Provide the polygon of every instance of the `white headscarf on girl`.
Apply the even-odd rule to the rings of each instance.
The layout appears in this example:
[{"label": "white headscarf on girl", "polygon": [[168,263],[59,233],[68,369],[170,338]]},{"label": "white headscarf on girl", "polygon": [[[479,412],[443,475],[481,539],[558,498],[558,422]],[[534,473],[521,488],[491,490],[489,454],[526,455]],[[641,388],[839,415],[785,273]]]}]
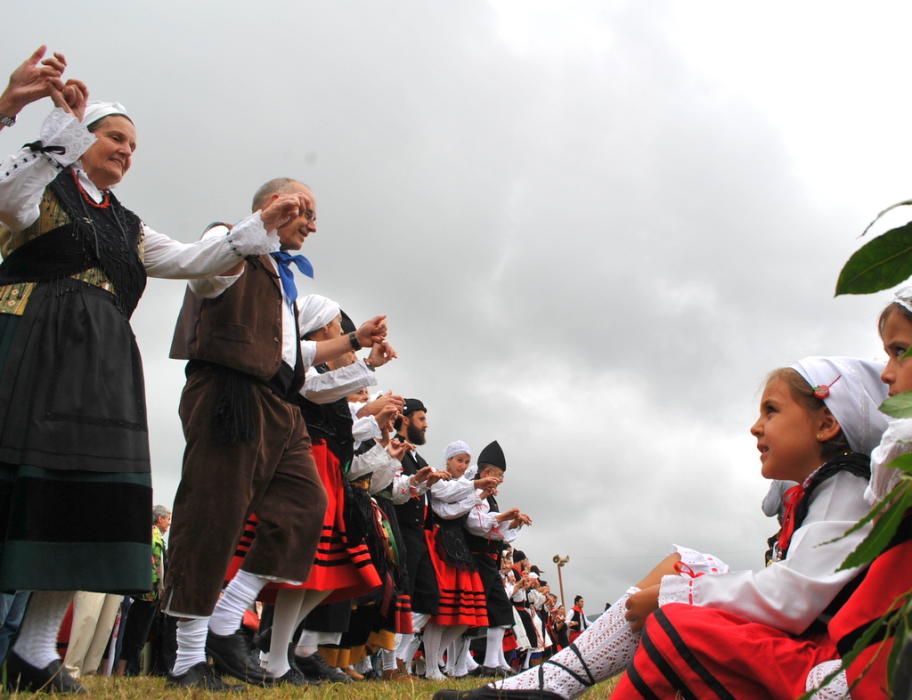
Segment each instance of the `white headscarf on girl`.
[{"label": "white headscarf on girl", "polygon": [[448,444],[445,449],[444,457],[445,461],[459,454],[466,454],[471,456],[471,449],[467,443],[461,440],[457,440]]},{"label": "white headscarf on girl", "polygon": [[882,363],[848,357],[806,357],[792,366],[818,394],[838,422],[852,450],[867,455],[877,446],[887,425],[886,417],[879,411],[879,406],[887,397],[887,388],[880,378],[883,367]]}]

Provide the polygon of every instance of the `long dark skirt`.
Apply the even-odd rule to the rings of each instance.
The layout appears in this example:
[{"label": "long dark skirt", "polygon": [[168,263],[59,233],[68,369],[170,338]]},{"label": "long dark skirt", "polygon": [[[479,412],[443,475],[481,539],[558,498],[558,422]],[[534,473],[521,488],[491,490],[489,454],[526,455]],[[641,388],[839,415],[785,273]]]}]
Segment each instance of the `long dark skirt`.
[{"label": "long dark skirt", "polygon": [[151,589],[151,483],[142,370],[130,324],[116,308],[110,293],[72,279],[37,286],[22,317],[0,313],[0,590],[85,590],[115,593],[138,593]]}]

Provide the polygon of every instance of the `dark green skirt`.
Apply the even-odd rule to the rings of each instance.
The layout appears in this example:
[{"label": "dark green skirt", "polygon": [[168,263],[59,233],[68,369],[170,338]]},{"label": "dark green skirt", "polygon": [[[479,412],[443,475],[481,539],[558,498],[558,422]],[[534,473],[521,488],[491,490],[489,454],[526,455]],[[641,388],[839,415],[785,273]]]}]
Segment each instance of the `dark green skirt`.
[{"label": "dark green skirt", "polygon": [[[109,314],[110,295],[98,289],[69,288],[64,296],[33,295],[24,317],[0,313],[0,395],[6,394],[6,406],[0,409],[0,434],[20,436],[20,425],[29,433],[40,430],[40,419],[51,415],[56,433],[43,441],[30,437],[24,452],[7,453],[0,463],[0,590],[81,590],[116,593],[137,593],[151,590],[151,474],[141,465],[148,452],[141,370],[128,322],[125,329],[116,329],[116,318]],[[57,400],[39,387],[48,386],[48,378],[64,386],[73,387],[73,367],[99,365],[98,350],[103,340],[110,364],[133,363],[128,382],[115,377],[101,389],[125,391],[131,421],[97,421],[98,396],[68,397],[81,403],[66,422],[53,414]],[[44,359],[35,366],[35,333],[50,334],[52,348],[40,347]],[[124,430],[125,440],[118,446],[116,437],[99,445],[99,430]],[[41,307],[43,316],[66,318],[67,323],[28,318]],[[73,323],[72,304],[79,298],[78,323]],[[123,471],[118,471],[116,453],[124,454]],[[92,388],[82,370],[82,388]],[[22,387],[36,387],[35,393],[22,392]],[[74,336],[67,326],[83,330]],[[70,305],[70,309],[59,308],[60,301]],[[14,386],[15,400],[6,392]],[[134,418],[141,412],[141,426]],[[55,330],[67,331],[54,337]]]}]

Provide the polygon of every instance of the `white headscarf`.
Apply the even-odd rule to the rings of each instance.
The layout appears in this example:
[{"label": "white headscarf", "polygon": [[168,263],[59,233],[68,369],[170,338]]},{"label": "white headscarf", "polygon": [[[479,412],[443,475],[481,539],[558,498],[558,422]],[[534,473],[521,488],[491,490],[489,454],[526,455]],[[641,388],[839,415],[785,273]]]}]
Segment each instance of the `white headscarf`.
[{"label": "white headscarf", "polygon": [[108,116],[119,115],[123,116],[132,121],[124,106],[116,102],[110,102],[94,101],[87,104],[82,124],[87,127]]},{"label": "white headscarf", "polygon": [[847,357],[807,357],[792,366],[808,383],[813,388],[828,386],[828,395],[822,400],[837,420],[850,446],[854,451],[868,455],[879,443],[887,424],[886,418],[879,410],[879,406],[887,397],[887,388],[880,378],[883,367],[882,363]]},{"label": "white headscarf", "polygon": [[911,313],[912,313],[912,286],[906,286],[894,292],[894,297],[893,302],[898,304]]},{"label": "white headscarf", "polygon": [[299,311],[299,330],[302,337],[327,325],[341,313],[339,304],[321,295],[312,294],[298,299]]},{"label": "white headscarf", "polygon": [[459,454],[464,454],[471,455],[471,449],[467,443],[461,440],[457,440],[448,444],[445,449],[444,457],[445,461]]}]

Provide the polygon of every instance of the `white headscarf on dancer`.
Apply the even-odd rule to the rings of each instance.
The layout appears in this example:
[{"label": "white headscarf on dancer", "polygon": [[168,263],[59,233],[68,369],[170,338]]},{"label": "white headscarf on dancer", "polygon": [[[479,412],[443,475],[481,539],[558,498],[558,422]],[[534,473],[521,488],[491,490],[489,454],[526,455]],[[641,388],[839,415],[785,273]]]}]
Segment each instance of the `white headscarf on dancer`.
[{"label": "white headscarf on dancer", "polygon": [[299,331],[302,337],[327,325],[340,314],[341,310],[339,304],[321,295],[311,294],[298,300],[299,310],[298,318],[299,326]]},{"label": "white headscarf on dancer", "polygon": [[125,117],[132,122],[133,121],[122,104],[115,102],[92,101],[86,107],[82,123],[84,126],[89,127],[93,124],[106,117],[114,115],[119,115]]},{"label": "white headscarf on dancer", "polygon": [[457,440],[448,444],[445,449],[444,459],[445,461],[459,454],[466,454],[471,456],[471,449],[467,443],[461,440]]},{"label": "white headscarf on dancer", "polygon": [[819,394],[827,407],[837,420],[852,450],[867,455],[877,446],[887,425],[886,418],[878,409],[887,396],[887,388],[880,378],[883,367],[882,363],[847,357],[807,357],[792,366]]}]

